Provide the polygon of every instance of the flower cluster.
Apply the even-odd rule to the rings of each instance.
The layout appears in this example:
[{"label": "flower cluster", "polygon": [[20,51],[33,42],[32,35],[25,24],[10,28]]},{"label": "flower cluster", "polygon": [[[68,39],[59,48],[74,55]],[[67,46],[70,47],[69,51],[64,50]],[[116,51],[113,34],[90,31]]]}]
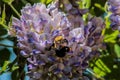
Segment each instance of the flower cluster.
[{"label": "flower cluster", "polygon": [[120,0],[108,0],[109,11],[113,12],[112,13],[110,17],[111,22],[111,26],[113,30],[119,30],[120,32]]},{"label": "flower cluster", "polygon": [[57,7],[56,3],[53,3],[47,7],[43,4],[39,3],[32,5],[28,4],[21,10],[21,15],[20,19],[13,17],[12,23],[12,27],[10,30],[11,35],[15,35],[17,37],[17,41],[18,41],[17,45],[20,49],[20,54],[26,58],[28,62],[28,71],[29,69],[28,76],[29,74],[31,80],[50,80],[48,79],[55,80],[53,79],[60,80],[67,80],[72,79],[72,80],[76,79],[78,80],[82,78],[82,73],[88,66],[89,61],[100,53],[98,50],[101,46],[102,41],[102,37],[101,33],[103,28],[104,28],[104,20],[103,22],[101,18],[94,17],[89,20],[87,25],[84,25],[83,21],[83,19],[81,24],[81,18],[76,14],[76,21],[74,22],[70,21],[75,18],[74,17],[75,15],[73,14],[68,15],[68,16],[64,13],[59,11]]}]

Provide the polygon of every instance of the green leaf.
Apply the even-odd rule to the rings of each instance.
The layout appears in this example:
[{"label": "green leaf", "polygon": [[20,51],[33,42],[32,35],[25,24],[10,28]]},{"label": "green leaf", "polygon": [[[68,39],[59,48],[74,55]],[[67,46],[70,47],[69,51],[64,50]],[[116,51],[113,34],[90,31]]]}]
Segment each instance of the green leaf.
[{"label": "green leaf", "polygon": [[82,7],[85,8],[89,8],[91,5],[91,0],[84,0],[82,3]]},{"label": "green leaf", "polygon": [[13,71],[19,68],[19,66],[15,65],[12,67],[12,71]]},{"label": "green leaf", "polygon": [[48,4],[53,1],[51,0],[40,0],[41,3]]},{"label": "green leaf", "polygon": [[5,4],[3,8],[2,15],[1,23],[2,25],[5,21],[6,14],[5,11]]},{"label": "green leaf", "polygon": [[105,20],[106,28],[109,29],[110,27],[110,19],[109,18],[111,14],[111,12],[108,12],[106,16],[105,15]]},{"label": "green leaf", "polygon": [[10,18],[10,20],[8,24],[9,28],[10,27],[12,26],[12,22],[13,14]]},{"label": "green leaf", "polygon": [[[82,3],[82,8],[85,9],[89,9],[91,5],[91,0],[84,0]],[[85,20],[86,21],[88,17],[88,13],[87,13],[83,15],[83,20]]]},{"label": "green leaf", "polygon": [[[98,78],[105,76],[106,74],[111,72],[111,71],[104,62],[100,59],[99,59],[95,62],[94,66],[95,65],[93,69],[94,73],[94,77],[95,76]],[[101,80],[101,79],[100,78],[100,80]],[[103,80],[104,80],[104,79],[103,78]]]},{"label": "green leaf", "polygon": [[47,0],[46,3],[47,4],[48,4],[53,1],[51,0]]},{"label": "green leaf", "polygon": [[116,42],[115,38],[116,39],[119,33],[119,31],[117,30],[115,31],[111,34],[106,34],[104,38],[104,41],[107,42],[115,43]]},{"label": "green leaf", "polygon": [[15,0],[3,0],[3,2],[8,3],[6,4],[10,4]]},{"label": "green leaf", "polygon": [[104,7],[97,3],[96,3],[93,5],[101,10],[105,11]]},{"label": "green leaf", "polygon": [[[100,71],[95,67],[96,69],[94,69],[95,71],[92,70],[91,68],[87,68],[86,70],[87,70],[87,72],[88,72],[93,75],[92,76],[96,77],[97,79],[99,79],[99,80],[104,80],[104,78],[102,78],[102,76],[100,75],[100,72],[97,74],[97,71],[96,70]],[[96,71],[96,72],[95,71]],[[103,74],[104,74],[104,73]]]},{"label": "green leaf", "polygon": [[120,59],[120,46],[117,44],[114,45],[114,50],[118,58],[119,57]]},{"label": "green leaf", "polygon": [[41,3],[45,3],[47,1],[45,0],[40,0]]},{"label": "green leaf", "polygon": [[10,63],[10,61],[5,61],[3,66],[1,70],[0,69],[0,73],[3,72],[5,72],[6,71],[8,66]]}]

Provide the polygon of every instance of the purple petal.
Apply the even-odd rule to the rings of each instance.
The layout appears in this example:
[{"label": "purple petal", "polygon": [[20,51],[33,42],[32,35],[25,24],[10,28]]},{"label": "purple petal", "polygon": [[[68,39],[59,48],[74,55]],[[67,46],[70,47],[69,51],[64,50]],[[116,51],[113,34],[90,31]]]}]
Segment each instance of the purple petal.
[{"label": "purple petal", "polygon": [[22,50],[21,52],[20,50],[20,54],[25,57],[28,57],[29,55],[27,52]]}]

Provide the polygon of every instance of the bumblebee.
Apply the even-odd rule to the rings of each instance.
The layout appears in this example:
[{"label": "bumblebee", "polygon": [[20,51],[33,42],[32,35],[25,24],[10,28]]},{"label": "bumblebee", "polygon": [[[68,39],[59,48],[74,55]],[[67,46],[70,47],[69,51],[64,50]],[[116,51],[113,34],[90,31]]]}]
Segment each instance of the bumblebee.
[{"label": "bumblebee", "polygon": [[70,48],[66,45],[68,45],[68,40],[63,38],[62,36],[57,36],[54,41],[55,45],[54,44],[55,48],[56,56],[60,57],[64,57],[66,54],[66,53],[70,51]]},{"label": "bumblebee", "polygon": [[55,51],[56,56],[59,57],[63,57],[67,54],[66,53],[70,51],[70,48],[66,45],[68,45],[68,40],[63,38],[62,36],[58,36],[54,39],[54,43],[51,45],[50,49],[54,49]]}]

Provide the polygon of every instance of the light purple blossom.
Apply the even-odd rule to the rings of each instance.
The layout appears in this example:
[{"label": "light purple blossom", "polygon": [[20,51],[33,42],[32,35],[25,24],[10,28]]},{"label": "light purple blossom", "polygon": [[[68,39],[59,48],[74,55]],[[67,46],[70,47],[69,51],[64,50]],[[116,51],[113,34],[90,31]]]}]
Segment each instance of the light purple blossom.
[{"label": "light purple blossom", "polygon": [[[59,11],[56,4],[53,3],[47,7],[43,4],[39,3],[37,3],[32,6],[28,3],[21,11],[21,15],[20,19],[13,17],[12,27],[10,30],[11,35],[16,36],[18,42],[17,46],[21,49],[20,54],[26,58],[28,62],[28,71],[29,69],[28,75],[30,76],[31,80],[36,80],[40,79],[43,80],[47,80],[48,78],[52,79],[56,77],[58,79],[62,80],[63,76],[66,79],[75,79],[73,78],[79,79],[81,78],[83,70],[85,70],[88,66],[89,60],[93,58],[98,54],[98,50],[102,45],[101,46],[102,39],[101,32],[104,27],[104,23],[101,19],[96,17],[92,19],[85,25],[80,15],[75,14],[68,14],[68,16],[64,13]],[[71,8],[67,8],[68,11]],[[74,18],[75,15],[75,20]]]},{"label": "light purple blossom", "polygon": [[108,7],[109,5],[108,10],[112,12],[111,17],[110,15],[111,24],[112,25],[110,25],[113,30],[119,30],[120,31],[119,27],[120,29],[119,25],[120,27],[120,0],[108,0]]}]

